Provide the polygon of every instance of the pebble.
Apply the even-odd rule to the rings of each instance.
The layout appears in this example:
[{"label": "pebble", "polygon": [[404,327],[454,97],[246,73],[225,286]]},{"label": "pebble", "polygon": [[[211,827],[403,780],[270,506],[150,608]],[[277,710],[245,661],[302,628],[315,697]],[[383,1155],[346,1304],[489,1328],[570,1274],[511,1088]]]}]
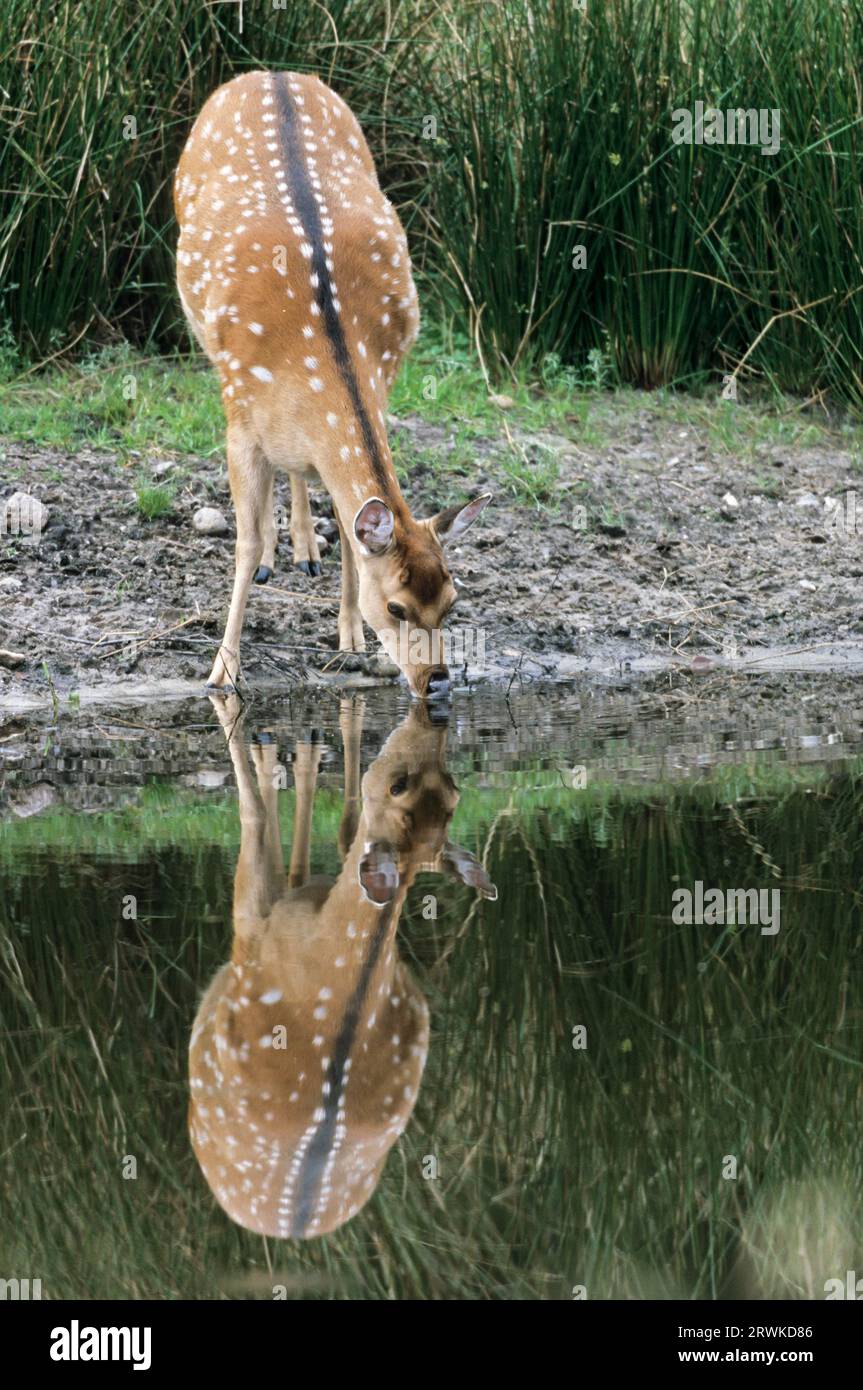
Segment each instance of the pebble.
[{"label": "pebble", "polygon": [[0,535],[8,534],[18,537],[24,542],[38,540],[47,523],[48,509],[37,497],[22,491],[17,491],[0,504]]},{"label": "pebble", "polygon": [[720,510],[724,516],[733,516],[739,509],[739,503],[734,494],[729,491],[724,494],[721,500]]},{"label": "pebble", "polygon": [[394,677],[400,675],[400,669],[384,651],[372,654],[368,659],[367,668],[369,674],[382,677]]},{"label": "pebble", "polygon": [[16,798],[10,801],[10,809],[15,816],[23,819],[41,813],[56,802],[56,793],[54,787],[47,783],[38,783]]},{"label": "pebble", "polygon": [[197,510],[193,517],[193,525],[196,532],[202,535],[225,535],[228,531],[228,523],[224,515],[219,509],[211,507],[202,507]]}]

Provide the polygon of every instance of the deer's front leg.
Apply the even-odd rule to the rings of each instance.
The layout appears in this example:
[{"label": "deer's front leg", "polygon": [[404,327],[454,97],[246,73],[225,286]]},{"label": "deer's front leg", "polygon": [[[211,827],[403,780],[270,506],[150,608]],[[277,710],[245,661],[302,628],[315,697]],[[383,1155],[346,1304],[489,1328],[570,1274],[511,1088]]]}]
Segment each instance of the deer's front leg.
[{"label": "deer's front leg", "polygon": [[247,744],[243,729],[243,711],[236,693],[226,697],[211,695],[211,700],[226,737],[238,791],[241,832],[241,844],[235,879],[234,902],[235,924],[243,920],[258,921],[267,915],[284,890],[284,871],[279,840],[274,771],[276,747],[274,742],[252,746],[258,782],[249,767]]},{"label": "deer's front leg", "polygon": [[234,585],[224,636],[207,683],[208,688],[227,693],[237,687],[240,670],[240,640],[249,587],[263,555],[266,520],[266,503],[269,495],[272,470],[251,437],[241,426],[234,424],[227,428],[227,455],[230,487],[236,513],[237,535]]},{"label": "deer's front leg", "polygon": [[365,702],[361,696],[354,699],[344,699],[340,705],[340,725],[343,745],[344,767],[344,799],[338,839],[340,855],[344,861],[355,838],[359,821],[361,790],[361,745]]},{"label": "deer's front leg", "polygon": [[317,540],[310,508],[307,484],[302,479],[291,474],[291,520],[290,525],[293,553],[293,560],[295,567],[316,578],[321,572],[321,567]]},{"label": "deer's front leg", "polygon": [[339,637],[339,650],[349,652],[365,652],[365,643],[362,619],[358,605],[359,582],[355,562],[348,539],[340,518],[338,518],[340,541],[342,576],[341,595],[338,621]]}]

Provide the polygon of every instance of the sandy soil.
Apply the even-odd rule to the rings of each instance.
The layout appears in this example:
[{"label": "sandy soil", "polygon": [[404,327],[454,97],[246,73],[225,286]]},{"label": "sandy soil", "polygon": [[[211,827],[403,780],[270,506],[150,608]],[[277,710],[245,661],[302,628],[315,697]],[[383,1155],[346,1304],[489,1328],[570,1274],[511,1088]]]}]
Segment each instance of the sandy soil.
[{"label": "sandy soil", "polygon": [[[697,430],[660,424],[646,407],[607,449],[590,450],[556,435],[512,435],[537,467],[554,452],[560,464],[560,509],[546,512],[518,503],[501,483],[500,444],[480,442],[466,492],[489,485],[496,495],[484,517],[451,552],[452,570],[463,588],[459,619],[484,633],[485,660],[472,660],[459,676],[469,684],[612,677],[677,667],[694,671],[859,670],[863,665],[863,559],[853,528],[836,524],[858,482],[849,453],[765,447],[756,467],[714,457]],[[185,459],[172,514],[150,522],[138,516],[133,483],[141,473],[168,480],[181,464],[165,455],[134,460],[124,469],[113,455],[82,450],[73,455],[10,441],[0,446],[0,503],[18,489],[39,497],[49,511],[38,545],[0,536],[0,648],[24,655],[23,663],[0,657],[0,701],[8,707],[51,698],[46,666],[58,695],[110,698],[125,692],[180,693],[201,686],[220,635],[233,569],[233,516],[222,461],[204,459],[190,470]],[[313,497],[313,510],[329,542],[320,579],[293,570],[286,535],[270,585],[253,589],[244,635],[244,676],[253,689],[283,688],[299,681],[374,683],[386,678],[378,658],[343,660],[334,650],[339,581],[338,542],[327,497]],[[431,513],[442,500],[429,457],[453,450],[451,432],[414,418],[394,424],[417,459],[407,493],[415,513]],[[191,517],[202,504],[220,507],[230,522],[227,536],[196,535]],[[288,492],[282,483],[278,500],[287,508]]]}]

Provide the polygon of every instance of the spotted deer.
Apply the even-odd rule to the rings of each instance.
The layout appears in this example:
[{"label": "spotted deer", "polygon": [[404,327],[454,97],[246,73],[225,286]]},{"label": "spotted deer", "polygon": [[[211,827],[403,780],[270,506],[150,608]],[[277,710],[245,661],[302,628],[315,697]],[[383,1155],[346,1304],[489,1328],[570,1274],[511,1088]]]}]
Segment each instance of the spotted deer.
[{"label": "spotted deer", "polygon": [[445,835],[459,797],[444,763],[446,723],[433,721],[426,703],[416,703],[360,780],[361,703],[344,702],[340,713],[345,765],[345,797],[339,839],[342,866],[337,878],[310,876],[310,832],[321,745],[298,742],[293,765],[296,794],[293,841],[287,872],[282,859],[277,804],[279,779],[274,742],[252,744],[253,776],[237,696],[213,699],[228,742],[239,795],[241,844],[234,882],[232,959],[218,972],[200,1003],[190,1042],[190,1137],[204,1176],[221,1207],[235,1222],[256,1232],[286,1238],[310,1238],[331,1232],[358,1212],[378,1184],[388,1153],[412,1115],[427,1055],[429,1023],[426,1001],[397,953],[396,932],[409,887],[420,869],[448,873],[492,900],[498,895],[480,861],[449,841]]},{"label": "spotted deer", "polygon": [[344,102],[314,75],[253,71],[234,78],[208,98],[189,136],[175,174],[174,197],[178,228],[177,279],[181,303],[193,333],[219,374],[225,418],[228,471],[237,524],[235,578],[225,632],[207,686],[227,692],[239,681],[241,630],[251,582],[265,583],[273,574],[277,536],[272,502],[275,469],[289,473],[294,564],[312,576],[321,572],[307,483],[321,482],[332,499],[340,536],[342,582],[337,634],[341,651],[364,651],[363,619],[398,663],[415,697],[446,695],[450,677],[441,656],[441,627],[457,598],[442,546],[460,536],[488,503],[489,493],[420,521],[413,517],[399,487],[387,439],[385,411],[395,373],[418,333],[418,307],[405,234],[392,205],[380,190],[372,158],[358,122]]}]

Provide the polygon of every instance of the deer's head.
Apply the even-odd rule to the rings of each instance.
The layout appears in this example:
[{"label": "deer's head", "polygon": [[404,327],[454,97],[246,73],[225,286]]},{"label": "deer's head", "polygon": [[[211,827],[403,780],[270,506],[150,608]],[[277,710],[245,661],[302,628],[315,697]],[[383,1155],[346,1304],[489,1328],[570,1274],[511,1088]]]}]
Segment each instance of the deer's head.
[{"label": "deer's head", "polygon": [[406,677],[412,694],[420,698],[439,698],[449,693],[450,678],[444,655],[442,635],[443,625],[455,606],[457,594],[444,554],[444,546],[462,535],[488,503],[491,494],[485,494],[469,502],[447,508],[428,520],[417,521],[405,510],[397,516],[384,501],[376,497],[363,504],[354,520],[354,532],[359,548],[359,608],[365,622],[372,627],[384,647]]},{"label": "deer's head", "polygon": [[476,889],[484,897],[496,899],[497,893],[479,860],[469,851],[461,848],[447,839],[447,831],[459,799],[458,790],[444,763],[447,723],[426,705],[416,705],[389,738],[362,782],[362,818],[363,854],[359,868],[360,882],[371,901],[381,904],[391,901],[400,890],[403,895],[419,871],[443,873]]}]

